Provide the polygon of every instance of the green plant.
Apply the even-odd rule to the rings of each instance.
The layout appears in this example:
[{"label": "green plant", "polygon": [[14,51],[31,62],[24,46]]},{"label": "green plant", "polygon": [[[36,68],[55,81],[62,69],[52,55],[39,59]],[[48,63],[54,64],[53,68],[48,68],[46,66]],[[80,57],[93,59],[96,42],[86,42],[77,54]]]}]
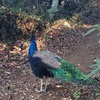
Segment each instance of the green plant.
[{"label": "green plant", "polygon": [[[96,63],[90,66],[92,67],[96,66],[98,67],[94,69],[91,73],[86,76],[85,80],[86,80],[92,76],[93,75],[99,72],[100,72],[100,59],[98,59],[100,58],[96,59]],[[84,35],[85,36],[86,36],[94,31],[99,30],[100,30],[100,24],[95,24],[97,25],[93,25],[92,28],[87,31]],[[98,33],[97,36],[100,35],[100,33]],[[98,41],[100,44],[100,39]]]},{"label": "green plant", "polygon": [[88,74],[84,80],[86,80],[92,76],[93,75],[99,72],[100,72],[100,59],[96,59],[96,64],[91,65],[91,67],[93,67],[97,66],[97,68],[96,68],[89,74]]},{"label": "green plant", "polygon": [[[97,30],[100,31],[100,24],[95,24],[97,25],[93,25],[92,28],[91,28],[82,36],[86,36],[91,33]],[[100,33],[98,33],[97,36],[100,35]],[[100,44],[100,39],[98,41]]]},{"label": "green plant", "polygon": [[76,100],[78,100],[80,98],[81,92],[76,90],[73,94],[73,95],[75,99]]}]

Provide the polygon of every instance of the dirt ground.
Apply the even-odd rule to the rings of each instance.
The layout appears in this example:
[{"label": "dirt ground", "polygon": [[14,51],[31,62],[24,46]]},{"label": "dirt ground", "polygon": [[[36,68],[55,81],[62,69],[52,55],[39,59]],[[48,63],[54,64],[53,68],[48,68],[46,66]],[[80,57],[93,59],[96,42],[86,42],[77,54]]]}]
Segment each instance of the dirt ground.
[{"label": "dirt ground", "polygon": [[[21,44],[22,40],[19,40],[12,44],[0,43],[0,90],[0,100],[100,100],[100,84],[82,85],[77,85],[74,83],[59,82],[59,80],[55,79],[51,79],[51,83],[48,87],[48,89],[46,93],[36,93],[35,90],[36,87],[39,86],[39,80],[33,75],[29,66],[29,64],[27,54],[29,45],[29,41],[25,41],[24,39],[23,45],[23,49],[21,48]],[[77,66],[81,70],[85,73],[87,73],[91,72],[92,68],[90,68],[90,64],[91,66],[94,62],[95,57],[96,58],[100,58],[100,45],[97,41],[100,37],[97,37],[96,34],[97,32],[91,34],[85,37],[82,36],[82,31],[85,32],[85,30],[79,31],[80,29],[79,30],[75,30],[67,31],[65,34],[63,31],[59,34],[55,34],[51,37],[53,38],[49,38],[46,44],[46,49],[48,49],[53,52],[57,53],[59,55],[63,58],[69,61]]]},{"label": "dirt ground", "polygon": [[[51,79],[51,83],[48,87],[48,89],[46,93],[39,93],[35,92],[35,88],[38,86],[39,88],[39,82],[38,78],[33,75],[31,70],[29,66],[28,58],[27,53],[28,53],[29,41],[23,40],[18,40],[14,43],[0,43],[0,100],[100,100],[100,80],[98,80],[98,83],[87,85],[86,84],[82,85],[78,85],[74,83],[70,82],[71,83],[61,82],[56,79]],[[87,74],[91,72],[93,69],[89,66],[93,64],[95,59],[98,58],[100,58],[100,43],[99,45],[98,40],[100,37],[95,35],[98,33],[97,31],[85,37],[82,36],[83,32],[84,34],[88,28],[82,26],[74,30],[72,29],[66,31],[64,30],[54,30],[54,33],[59,32],[58,34],[51,34],[53,35],[48,37],[48,41],[44,44],[46,44],[46,48],[62,57],[64,59],[65,59],[74,64],[81,70],[85,73]],[[99,22],[97,19],[97,23],[99,23],[100,19]]]},{"label": "dirt ground", "polygon": [[[69,61],[77,66],[82,70],[87,73],[91,72],[90,71],[90,67],[92,63],[93,64],[95,59],[98,58],[100,58],[100,44],[99,46],[98,41],[100,37],[100,36],[98,37],[96,36],[98,32],[95,32],[91,34],[84,37],[83,35],[82,37],[82,31],[80,34],[78,30],[77,29],[75,33],[74,30],[70,30],[72,31],[68,31],[65,33],[62,32],[59,36],[59,34],[56,36],[54,36],[52,37],[56,39],[52,39],[48,44],[49,44],[47,47],[48,49],[56,53],[62,57],[63,58]],[[86,32],[84,29],[83,32]]]}]

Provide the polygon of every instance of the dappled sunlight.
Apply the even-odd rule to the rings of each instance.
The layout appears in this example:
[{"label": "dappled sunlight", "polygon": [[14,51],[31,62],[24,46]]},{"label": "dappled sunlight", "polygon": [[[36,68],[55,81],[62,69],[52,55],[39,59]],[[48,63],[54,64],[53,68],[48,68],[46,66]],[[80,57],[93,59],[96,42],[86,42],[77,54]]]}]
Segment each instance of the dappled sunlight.
[{"label": "dappled sunlight", "polygon": [[93,25],[84,24],[80,27],[83,28],[84,28],[88,29],[92,27]]},{"label": "dappled sunlight", "polygon": [[[1,74],[3,75],[7,75],[6,78],[10,76],[12,76],[13,73],[13,77],[16,77],[15,72],[19,75],[19,73],[22,74],[26,73],[24,71],[23,73],[23,68],[24,70],[26,66],[30,66],[28,64],[28,54],[29,44],[28,40],[27,42],[19,40],[17,41],[15,42],[17,43],[14,43],[10,45],[9,45],[5,43],[0,43],[0,65],[1,71],[3,70],[5,71]],[[23,43],[22,47],[21,44],[21,43]]]},{"label": "dappled sunlight", "polygon": [[[48,34],[46,33],[53,34],[57,34],[61,32],[63,29],[65,31],[70,30],[74,30],[76,25],[76,23],[68,20],[66,19],[61,19],[56,21],[51,25],[53,26],[49,25],[46,26],[48,26],[45,33]],[[50,28],[50,26],[51,26],[51,27]]]},{"label": "dappled sunlight", "polygon": [[19,53],[17,54],[21,53],[21,48],[17,47],[18,46],[13,46],[13,51],[10,51],[11,54],[14,54]]},{"label": "dappled sunlight", "polygon": [[0,43],[0,53],[1,53],[6,49],[7,45],[6,43]]},{"label": "dappled sunlight", "polygon": [[59,29],[63,28],[63,27],[72,29],[75,23],[72,22],[66,19],[61,19],[56,21],[55,21],[52,26],[53,29]]},{"label": "dappled sunlight", "polygon": [[16,23],[19,29],[21,29],[23,33],[27,33],[28,32],[32,33],[32,32],[35,28],[38,23],[31,17],[29,16],[24,16],[20,14],[17,15],[19,15],[19,19],[16,20]]},{"label": "dappled sunlight", "polygon": [[[9,53],[14,55],[18,54],[24,56],[28,54],[29,44],[28,40],[27,42],[23,41],[22,40],[22,44],[19,45],[19,43],[18,45],[16,41],[15,45],[14,45],[10,48],[13,49],[9,51]],[[21,42],[21,41],[20,40],[20,42]]]},{"label": "dappled sunlight", "polygon": [[36,41],[38,50],[42,50],[46,48],[45,47],[44,38],[43,40],[40,36]]},{"label": "dappled sunlight", "polygon": [[71,23],[71,22],[65,19],[61,19],[53,23],[52,28],[54,29],[58,29],[56,28],[61,29],[61,27],[72,28]]}]

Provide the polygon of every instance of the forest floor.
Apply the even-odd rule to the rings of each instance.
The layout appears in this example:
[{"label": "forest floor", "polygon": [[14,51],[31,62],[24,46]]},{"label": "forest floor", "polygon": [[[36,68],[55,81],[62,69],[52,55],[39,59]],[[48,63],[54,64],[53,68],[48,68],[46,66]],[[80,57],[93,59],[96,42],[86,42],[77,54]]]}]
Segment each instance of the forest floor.
[{"label": "forest floor", "polygon": [[[68,83],[62,82],[59,87],[58,84],[58,80],[54,79],[51,80],[51,85],[48,86],[48,89],[46,93],[36,93],[35,90],[36,86],[39,86],[39,80],[33,75],[29,66],[29,64],[27,54],[29,45],[29,41],[25,41],[24,39],[23,45],[23,49],[21,51],[21,44],[22,40],[17,40],[15,43],[11,44],[1,43],[0,46],[0,100],[77,100],[78,97],[78,100],[100,100],[100,84],[82,85],[75,85],[75,83]],[[86,74],[92,71],[93,69],[89,66],[93,64],[95,59],[98,58],[100,58],[100,45],[97,40],[100,38],[96,36],[97,32],[91,34],[85,37],[81,36],[79,30],[73,30],[71,31],[67,31],[66,33],[60,32],[60,34],[53,34],[53,35],[52,39],[48,40],[46,48],[53,52],[57,53],[59,55],[63,58],[69,61],[74,64],[81,70]],[[70,32],[74,34],[72,34],[68,33]],[[80,34],[75,34],[78,33]]]},{"label": "forest floor", "polygon": [[[29,41],[23,40],[18,40],[14,43],[0,43],[0,100],[100,100],[100,82],[94,84],[86,85],[77,85],[74,83],[69,83],[63,82],[59,84],[59,81],[56,79],[51,79],[51,85],[48,86],[48,89],[46,93],[39,93],[35,92],[35,88],[40,85],[39,84],[39,80],[33,75],[31,70],[29,66],[28,57],[27,55],[29,46]],[[57,54],[63,58],[74,64],[81,70],[86,74],[90,73],[93,69],[89,67],[94,63],[95,58],[100,58],[100,45],[98,42],[99,36],[95,36],[98,32],[96,31],[91,34],[87,36],[83,37],[82,34],[85,33],[89,26],[90,25],[82,25],[81,27],[74,29],[70,29],[66,31],[65,30],[65,29],[60,30],[57,28],[58,29],[52,31],[53,34],[50,35],[47,42],[45,44],[46,49],[48,49],[53,52]],[[37,44],[39,44],[38,41]],[[22,43],[23,45],[20,44]]]}]

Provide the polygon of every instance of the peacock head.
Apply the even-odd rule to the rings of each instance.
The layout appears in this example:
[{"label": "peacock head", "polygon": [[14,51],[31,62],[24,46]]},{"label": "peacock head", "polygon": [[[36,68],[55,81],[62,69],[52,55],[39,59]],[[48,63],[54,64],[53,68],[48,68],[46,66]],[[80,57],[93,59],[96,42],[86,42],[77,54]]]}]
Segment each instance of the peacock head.
[{"label": "peacock head", "polygon": [[34,35],[31,36],[29,51],[29,56],[32,56],[35,51],[37,51],[37,45],[36,44]]},{"label": "peacock head", "polygon": [[34,35],[32,35],[31,38],[32,41],[34,39]]},{"label": "peacock head", "polygon": [[31,37],[31,41],[34,40],[35,40],[35,36],[33,34]]}]

